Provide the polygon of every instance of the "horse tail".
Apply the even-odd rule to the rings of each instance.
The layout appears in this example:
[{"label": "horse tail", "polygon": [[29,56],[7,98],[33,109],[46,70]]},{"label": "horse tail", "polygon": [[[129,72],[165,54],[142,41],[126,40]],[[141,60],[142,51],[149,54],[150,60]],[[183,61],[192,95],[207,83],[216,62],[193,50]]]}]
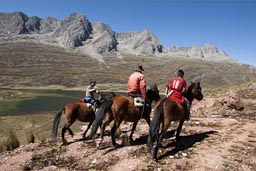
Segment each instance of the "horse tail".
[{"label": "horse tail", "polygon": [[56,115],[53,123],[52,134],[52,140],[55,141],[56,141],[58,129],[59,124],[63,110],[65,113],[65,108],[61,109]]},{"label": "horse tail", "polygon": [[150,150],[152,149],[152,146],[155,141],[159,139],[159,131],[161,122],[163,118],[163,103],[165,100],[164,98],[155,109],[153,118],[152,119],[149,130],[149,134],[148,138],[147,145]]},{"label": "horse tail", "polygon": [[106,115],[106,114],[108,110],[111,106],[113,104],[113,100],[111,99],[106,100],[103,104],[101,104],[100,108],[96,111],[95,115],[96,115],[92,128],[91,134],[91,138],[93,139],[96,133],[98,128],[101,124]]}]

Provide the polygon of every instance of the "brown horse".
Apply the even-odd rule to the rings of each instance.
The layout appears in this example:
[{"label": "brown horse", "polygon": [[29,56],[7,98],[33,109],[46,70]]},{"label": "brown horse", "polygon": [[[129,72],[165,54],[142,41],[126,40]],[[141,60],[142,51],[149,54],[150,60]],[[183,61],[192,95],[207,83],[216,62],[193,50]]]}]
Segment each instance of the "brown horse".
[{"label": "brown horse", "polygon": [[[176,101],[169,98],[163,98],[155,107],[154,115],[150,126],[148,140],[147,145],[152,155],[152,159],[157,160],[157,152],[161,144],[161,142],[166,133],[168,128],[169,128],[171,121],[179,121],[179,125],[177,129],[176,136],[176,141],[179,141],[180,137],[180,132],[185,119],[185,111],[183,106],[176,102]],[[201,89],[200,82],[196,83],[191,83],[185,96],[191,105],[194,99],[201,100],[203,99],[203,95],[201,91]],[[159,133],[160,125],[162,122],[162,128],[161,133]],[[153,144],[156,140],[156,145],[154,149],[151,148],[153,148]]]},{"label": "brown horse", "polygon": [[[52,136],[53,141],[57,141],[56,140],[58,129],[59,124],[62,114],[65,114],[66,118],[64,127],[62,129],[62,141],[65,146],[67,143],[67,142],[64,136],[66,131],[68,130],[71,136],[73,137],[74,134],[70,127],[76,120],[78,120],[82,122],[89,122],[89,124],[87,127],[87,128],[83,134],[83,138],[85,139],[86,134],[95,119],[95,111],[93,107],[92,106],[88,107],[87,104],[87,103],[76,101],[77,102],[72,102],[65,105],[63,109],[56,114],[55,118],[53,123]],[[105,95],[101,94],[97,100],[99,99],[99,103],[102,101],[106,100],[107,96],[108,98],[112,98],[113,97],[109,97],[106,93]]]},{"label": "brown horse", "polygon": [[99,144],[103,141],[103,135],[106,127],[110,122],[114,120],[114,123],[111,132],[112,143],[114,147],[120,146],[116,143],[115,138],[115,133],[116,131],[119,127],[122,121],[134,122],[133,123],[133,125],[130,136],[130,142],[134,141],[133,140],[132,137],[133,133],[136,128],[138,121],[142,118],[144,118],[148,124],[149,125],[150,125],[150,121],[151,105],[152,101],[158,101],[160,98],[159,91],[156,85],[155,85],[150,88],[152,89],[147,90],[145,104],[143,108],[134,107],[134,102],[133,98],[128,97],[124,96],[117,96],[113,97],[113,99],[105,101],[99,109],[96,114],[96,118],[94,124],[93,123],[92,134],[91,134],[93,141],[98,128],[101,124],[102,122],[101,131],[101,140]]}]

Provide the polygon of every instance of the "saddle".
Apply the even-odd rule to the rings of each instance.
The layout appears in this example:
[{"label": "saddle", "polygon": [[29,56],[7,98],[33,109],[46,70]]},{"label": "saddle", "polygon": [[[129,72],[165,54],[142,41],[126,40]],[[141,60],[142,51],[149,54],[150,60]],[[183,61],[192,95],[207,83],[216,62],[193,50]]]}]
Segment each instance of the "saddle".
[{"label": "saddle", "polygon": [[99,99],[95,99],[94,102],[95,103],[90,103],[85,101],[83,97],[82,99],[81,97],[80,102],[84,102],[82,103],[86,102],[88,108],[92,108],[94,111],[98,108],[99,108],[102,103],[105,102],[106,99],[101,93],[98,98]]},{"label": "saddle", "polygon": [[137,95],[129,94],[129,97],[132,98],[133,98],[134,102],[134,107],[143,107],[145,103],[145,101],[139,93],[138,95],[136,94]]}]

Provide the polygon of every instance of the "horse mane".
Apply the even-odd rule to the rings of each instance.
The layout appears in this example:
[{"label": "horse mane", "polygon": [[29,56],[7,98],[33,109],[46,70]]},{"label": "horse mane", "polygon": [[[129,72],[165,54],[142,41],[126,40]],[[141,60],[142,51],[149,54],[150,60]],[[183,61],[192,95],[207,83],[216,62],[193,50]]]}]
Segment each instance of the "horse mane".
[{"label": "horse mane", "polygon": [[117,95],[113,92],[110,92],[108,93],[112,95],[112,97],[114,97]]},{"label": "horse mane", "polygon": [[191,82],[190,86],[188,87],[188,91],[186,92],[191,92],[192,89],[196,86],[200,86],[200,82],[194,83],[196,82]]},{"label": "horse mane", "polygon": [[151,86],[150,84],[150,88],[151,90],[156,92],[159,93],[159,90],[156,84],[152,84]]},{"label": "horse mane", "polygon": [[147,90],[146,94],[147,98],[149,98],[151,100],[155,99],[156,96],[159,95],[159,91],[157,85],[155,84],[153,84],[149,87],[151,88]]},{"label": "horse mane", "polygon": [[106,93],[101,93],[104,98],[107,99],[111,99],[117,95],[113,92],[104,92]]}]

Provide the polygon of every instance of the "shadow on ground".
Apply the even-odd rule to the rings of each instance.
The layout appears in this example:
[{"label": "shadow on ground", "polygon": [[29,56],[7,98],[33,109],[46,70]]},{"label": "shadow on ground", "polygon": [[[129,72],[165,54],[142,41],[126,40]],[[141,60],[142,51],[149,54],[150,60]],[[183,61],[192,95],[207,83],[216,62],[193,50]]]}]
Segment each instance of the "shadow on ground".
[{"label": "shadow on ground", "polygon": [[[160,160],[169,156],[174,155],[180,151],[182,151],[192,147],[195,143],[200,142],[204,140],[210,136],[211,134],[215,134],[218,132],[216,131],[207,131],[207,132],[192,134],[194,135],[180,136],[180,140],[179,142],[175,142],[175,141],[169,143],[165,146],[162,148],[167,149],[173,147],[175,147],[174,148],[160,156],[159,155],[159,160]],[[168,133],[171,134],[173,133]]]}]

